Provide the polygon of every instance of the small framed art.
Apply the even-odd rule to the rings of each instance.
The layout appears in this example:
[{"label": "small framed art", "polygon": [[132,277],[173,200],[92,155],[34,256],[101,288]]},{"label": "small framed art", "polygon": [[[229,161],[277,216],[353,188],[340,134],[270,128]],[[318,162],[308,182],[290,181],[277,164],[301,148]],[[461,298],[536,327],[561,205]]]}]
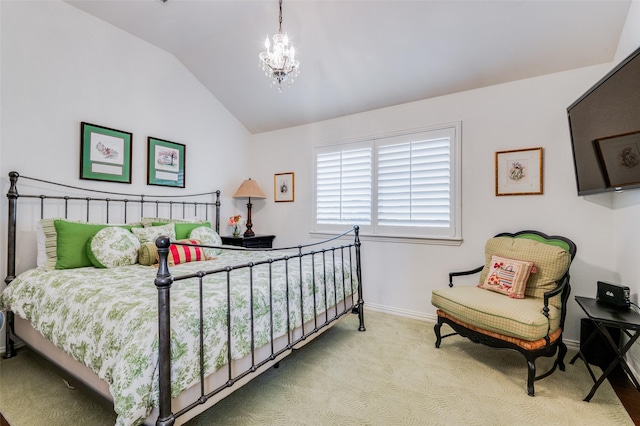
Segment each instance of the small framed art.
[{"label": "small framed art", "polygon": [[148,137],[147,164],[147,184],[165,186],[185,188],[185,183],[186,145],[177,143],[152,137]]},{"label": "small framed art", "polygon": [[294,175],[293,171],[288,173],[284,173],[274,174],[274,202],[294,202]]},{"label": "small framed art", "polygon": [[80,140],[81,144],[80,157],[80,179],[107,181],[126,183],[131,183],[131,164],[132,142],[132,133],[109,128],[84,122],[81,122]]},{"label": "small framed art", "polygon": [[615,187],[632,184],[640,183],[640,131],[626,134],[597,139],[596,143],[601,161],[607,187]]},{"label": "small framed art", "polygon": [[495,153],[495,190],[496,196],[511,195],[536,195],[544,193],[543,192],[542,147],[498,152]]}]

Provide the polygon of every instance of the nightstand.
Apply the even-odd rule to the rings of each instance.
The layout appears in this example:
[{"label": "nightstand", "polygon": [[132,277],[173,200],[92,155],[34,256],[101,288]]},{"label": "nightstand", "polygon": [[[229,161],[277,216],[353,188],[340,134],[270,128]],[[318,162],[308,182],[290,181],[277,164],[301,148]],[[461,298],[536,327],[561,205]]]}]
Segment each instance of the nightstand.
[{"label": "nightstand", "polygon": [[256,235],[252,237],[245,237],[241,235],[237,237],[231,236],[221,236],[222,242],[224,244],[244,247],[247,248],[272,248],[272,243],[275,235]]}]

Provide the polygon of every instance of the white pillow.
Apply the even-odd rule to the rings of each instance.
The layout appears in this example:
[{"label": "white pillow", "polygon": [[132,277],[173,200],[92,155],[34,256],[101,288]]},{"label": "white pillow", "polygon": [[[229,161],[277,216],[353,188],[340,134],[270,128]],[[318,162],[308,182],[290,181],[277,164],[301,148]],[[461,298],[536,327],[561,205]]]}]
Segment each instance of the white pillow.
[{"label": "white pillow", "polygon": [[151,242],[155,243],[156,239],[161,236],[168,236],[172,241],[176,239],[175,230],[175,226],[172,222],[164,225],[147,227],[143,228],[132,228],[132,231],[139,240],[140,243],[143,244],[147,242]]},{"label": "white pillow", "polygon": [[131,265],[137,263],[138,253],[140,246],[138,238],[129,231],[123,228],[115,227],[107,227],[97,232],[94,236],[90,238],[87,244],[87,254],[92,264],[99,268],[108,268]]},{"label": "white pillow", "polygon": [[36,223],[37,248],[37,258],[36,262],[38,267],[44,267],[46,263],[47,259],[46,247],[45,242],[45,236],[43,227],[42,223],[39,219]]},{"label": "white pillow", "polygon": [[[202,226],[192,230],[188,237],[192,239],[200,240],[203,245],[212,245],[219,246],[223,244],[221,238],[215,230],[209,227]],[[208,257],[213,257],[221,253],[222,249],[204,248],[205,254]]]}]

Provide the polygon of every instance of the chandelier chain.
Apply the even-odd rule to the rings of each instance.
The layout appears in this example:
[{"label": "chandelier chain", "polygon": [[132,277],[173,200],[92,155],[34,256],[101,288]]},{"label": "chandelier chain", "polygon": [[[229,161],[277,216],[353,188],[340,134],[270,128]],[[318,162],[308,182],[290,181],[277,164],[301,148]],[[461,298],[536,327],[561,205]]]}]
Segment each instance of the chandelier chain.
[{"label": "chandelier chain", "polygon": [[282,0],[279,0],[279,33],[282,33]]}]

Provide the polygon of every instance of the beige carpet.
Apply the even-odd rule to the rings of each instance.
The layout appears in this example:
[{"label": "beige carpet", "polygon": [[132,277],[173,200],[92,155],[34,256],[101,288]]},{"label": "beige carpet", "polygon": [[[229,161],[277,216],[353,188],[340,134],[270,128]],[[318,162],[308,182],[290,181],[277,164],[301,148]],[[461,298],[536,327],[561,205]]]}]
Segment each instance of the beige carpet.
[{"label": "beige carpet", "polygon": [[[357,317],[350,315],[310,344],[283,361],[279,369],[271,369],[206,412],[190,421],[188,425],[522,425],[634,425],[607,381],[603,384],[589,403],[581,401],[593,384],[581,360],[536,383],[536,397],[528,397],[526,391],[526,362],[520,354],[510,351],[489,349],[456,336],[444,340],[440,349],[435,349],[432,325],[424,322],[366,311],[367,332],[357,332]],[[30,351],[23,349],[17,357],[0,361],[0,410],[12,426],[69,425],[113,425],[115,416],[78,390],[71,390]],[[538,362],[540,371],[552,362],[545,358]],[[574,354],[569,350],[568,359]]]}]

